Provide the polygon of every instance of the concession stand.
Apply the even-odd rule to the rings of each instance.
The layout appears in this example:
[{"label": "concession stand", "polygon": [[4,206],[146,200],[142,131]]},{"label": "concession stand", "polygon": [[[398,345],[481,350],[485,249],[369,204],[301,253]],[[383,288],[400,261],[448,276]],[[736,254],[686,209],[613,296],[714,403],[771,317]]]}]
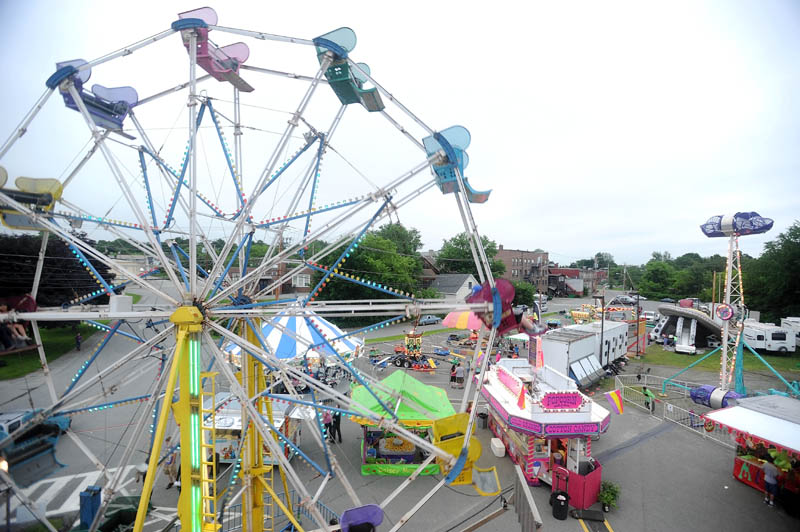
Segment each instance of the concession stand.
[{"label": "concession stand", "polygon": [[[445,391],[437,387],[424,384],[404,371],[396,371],[380,382],[391,394],[377,388],[372,391],[398,416],[398,423],[421,438],[432,441],[432,430],[435,420],[455,415],[455,411]],[[361,470],[362,475],[410,476],[426,460],[427,454],[411,442],[367,417],[351,416],[351,420],[361,425],[363,433],[361,452],[362,459]],[[353,387],[352,400],[378,416],[386,416],[387,412],[364,386]],[[435,475],[440,473],[440,466],[435,462],[424,467],[420,475]]]},{"label": "concession stand", "polygon": [[737,399],[736,405],[710,412],[702,416],[705,421],[705,429],[710,432],[719,428],[727,429],[732,441],[736,444],[736,453],[733,465],[733,476],[738,480],[763,492],[765,488],[762,466],[769,456],[779,471],[778,481],[779,493],[777,499],[787,509],[792,508],[797,512],[800,499],[800,400],[780,395],[766,395]]},{"label": "concession stand", "polygon": [[505,447],[510,458],[520,466],[529,484],[537,485],[542,481],[555,489],[565,489],[564,485],[554,486],[555,478],[568,478],[568,490],[571,505],[584,510],[596,502],[601,482],[602,467],[591,455],[591,437],[607,431],[610,421],[610,412],[579,391],[573,379],[543,364],[537,366],[528,360],[522,359],[502,359],[487,372],[481,392],[488,403],[488,426]]}]

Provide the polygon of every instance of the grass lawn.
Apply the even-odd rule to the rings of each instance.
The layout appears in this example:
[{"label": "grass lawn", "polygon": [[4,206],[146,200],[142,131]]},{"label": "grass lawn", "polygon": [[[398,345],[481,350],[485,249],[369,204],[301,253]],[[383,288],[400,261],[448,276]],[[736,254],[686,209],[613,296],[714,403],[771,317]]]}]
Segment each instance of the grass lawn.
[{"label": "grass lawn", "polygon": [[[406,335],[393,335],[395,336],[390,336],[378,338],[366,339],[365,344],[368,345],[379,343],[399,341],[404,339]],[[423,336],[427,336],[440,333],[448,333],[456,331],[460,331],[464,332],[463,330],[454,328],[444,328],[446,329],[429,330],[422,333]]]},{"label": "grass lawn", "polygon": [[[661,345],[653,344],[646,349],[643,363],[649,364],[680,367],[684,367],[702,358],[703,354],[691,355],[682,354],[664,350]],[[795,372],[794,379],[800,374],[800,350],[785,356],[773,355],[761,355],[778,373]],[[744,355],[744,371],[751,371],[768,372],[769,370],[751,353],[745,348]],[[719,371],[721,354],[719,351],[701,362],[693,368],[714,371]]]},{"label": "grass lawn", "polygon": [[[66,327],[50,329],[40,329],[43,345],[48,362],[52,362],[75,347],[75,334],[70,326]],[[41,365],[37,349],[33,349],[28,351],[13,354],[0,358],[9,364],[0,368],[0,380],[6,380],[19,377],[40,369]],[[84,346],[88,343],[89,338],[99,330],[86,324],[81,324],[77,327],[83,338]]]}]

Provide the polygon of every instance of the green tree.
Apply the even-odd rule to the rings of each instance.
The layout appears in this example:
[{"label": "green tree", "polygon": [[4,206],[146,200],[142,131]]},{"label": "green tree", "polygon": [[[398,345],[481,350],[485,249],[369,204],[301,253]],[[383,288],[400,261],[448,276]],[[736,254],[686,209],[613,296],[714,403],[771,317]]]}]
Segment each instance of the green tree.
[{"label": "green tree", "polygon": [[782,317],[800,315],[800,277],[797,273],[797,269],[800,264],[800,221],[796,221],[783,233],[779,234],[776,239],[765,244],[763,253],[758,259],[750,260],[743,257],[742,266],[744,279],[745,301],[749,308],[760,310],[762,322],[777,322]]},{"label": "green tree", "polygon": [[515,289],[515,296],[512,304],[515,306],[523,305],[532,306],[534,302],[535,288],[533,284],[525,282],[511,281],[511,282]]},{"label": "green tree", "polygon": [[669,297],[673,296],[673,289],[676,275],[675,268],[669,263],[659,261],[651,260],[645,267],[644,273],[640,282],[639,290],[641,294],[649,298],[656,298]]},{"label": "green tree", "polygon": [[[368,233],[355,250],[351,252],[349,258],[337,269],[341,272],[403,292],[414,293],[419,286],[418,277],[421,272],[421,263],[415,258],[398,254],[396,243],[372,233]],[[394,296],[344,279],[332,278],[320,292],[318,299],[331,300],[374,299],[389,298]],[[343,245],[328,256],[333,260],[340,255],[347,246]],[[312,286],[316,286],[323,274],[315,271],[312,277]]]},{"label": "green tree", "polygon": [[[437,266],[441,273],[471,273],[479,280],[477,268],[474,262],[467,234],[463,232],[448,240],[445,240],[437,258]],[[494,259],[497,253],[497,244],[485,236],[481,236],[482,244],[486,255],[490,263],[490,268],[494,276],[498,277],[507,271],[504,263]]]},{"label": "green tree", "polygon": [[422,246],[422,242],[420,234],[418,230],[413,228],[409,229],[399,223],[390,223],[382,226],[379,230],[375,232],[376,235],[387,239],[395,243],[398,253],[403,255],[418,256],[418,251]]}]

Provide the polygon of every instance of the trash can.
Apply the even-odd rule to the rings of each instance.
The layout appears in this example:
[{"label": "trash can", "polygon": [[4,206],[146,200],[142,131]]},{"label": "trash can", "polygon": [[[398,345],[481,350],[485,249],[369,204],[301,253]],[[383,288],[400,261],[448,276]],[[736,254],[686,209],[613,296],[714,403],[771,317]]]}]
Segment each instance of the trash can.
[{"label": "trash can", "polygon": [[477,415],[480,420],[480,422],[481,428],[486,429],[488,428],[488,413],[484,412],[479,412]]},{"label": "trash can", "polygon": [[568,517],[569,504],[568,506],[569,495],[563,491],[553,492],[552,501],[553,513],[553,517],[559,520],[564,520]]}]

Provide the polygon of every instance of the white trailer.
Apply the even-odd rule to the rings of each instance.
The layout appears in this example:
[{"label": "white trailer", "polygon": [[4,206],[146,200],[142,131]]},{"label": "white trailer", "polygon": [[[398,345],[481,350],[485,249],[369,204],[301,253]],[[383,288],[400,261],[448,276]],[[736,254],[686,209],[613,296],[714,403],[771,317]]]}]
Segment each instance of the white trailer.
[{"label": "white trailer", "polygon": [[796,344],[796,337],[793,330],[780,327],[773,324],[766,324],[755,322],[747,319],[744,323],[743,337],[745,341],[751,348],[780,353],[794,352]]},{"label": "white trailer", "polygon": [[[600,321],[566,327],[581,331],[592,333],[595,337],[595,355],[601,367],[603,367],[626,355],[628,346],[628,322],[622,322],[605,320],[602,326]],[[601,353],[600,345],[601,334],[603,337],[604,348]]]},{"label": "white trailer", "polygon": [[602,378],[605,373],[599,363],[595,354],[596,342],[594,333],[575,329],[574,326],[551,330],[542,336],[542,348],[544,359],[544,364],[571,378],[581,387],[587,386]]},{"label": "white trailer", "polygon": [[780,327],[794,332],[795,338],[795,345],[800,344],[800,317],[787,317],[781,319]]}]

